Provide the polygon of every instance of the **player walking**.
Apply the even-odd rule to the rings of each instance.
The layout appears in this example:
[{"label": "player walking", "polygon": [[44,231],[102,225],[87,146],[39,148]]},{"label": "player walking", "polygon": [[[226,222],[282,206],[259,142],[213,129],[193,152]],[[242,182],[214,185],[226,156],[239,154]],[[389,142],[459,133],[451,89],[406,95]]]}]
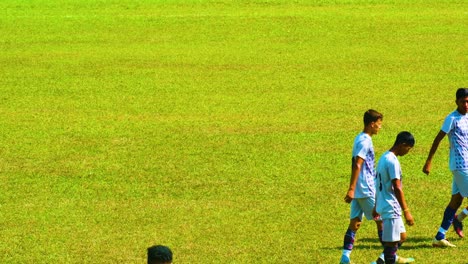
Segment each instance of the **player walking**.
[{"label": "player walking", "polygon": [[415,223],[407,204],[404,195],[402,184],[402,171],[399,161],[397,157],[406,155],[415,144],[415,140],[411,133],[405,131],[399,133],[392,148],[384,153],[379,160],[377,167],[377,182],[376,211],[380,215],[383,222],[383,231],[382,240],[384,244],[384,261],[380,257],[375,263],[382,264],[387,263],[391,264],[396,263],[409,263],[414,262],[414,258],[401,258],[397,260],[396,252],[401,245],[406,239],[406,231],[401,216],[404,215],[407,224],[411,226]]},{"label": "player walking", "polygon": [[430,174],[432,159],[442,139],[447,135],[449,140],[450,146],[449,167],[453,174],[452,187],[452,197],[444,213],[441,225],[431,244],[435,247],[456,247],[446,239],[446,233],[453,221],[456,213],[462,202],[464,197],[468,197],[468,116],[466,115],[468,111],[468,88],[459,88],[456,92],[456,99],[457,109],[449,114],[445,119],[441,129],[434,140],[423,169],[423,173]]},{"label": "player walking", "polygon": [[[364,130],[355,137],[352,153],[352,167],[349,188],[344,199],[346,203],[351,203],[350,222],[344,238],[342,254],[340,264],[346,264],[350,263],[350,257],[354,244],[355,235],[360,227],[364,214],[369,221],[373,219],[372,213],[375,203],[375,173],[374,169],[375,163],[375,157],[372,139],[371,137],[379,132],[382,126],[383,114],[371,109],[364,113],[363,122],[364,120]],[[379,218],[376,222],[379,238],[381,237],[382,231],[382,223]]]}]

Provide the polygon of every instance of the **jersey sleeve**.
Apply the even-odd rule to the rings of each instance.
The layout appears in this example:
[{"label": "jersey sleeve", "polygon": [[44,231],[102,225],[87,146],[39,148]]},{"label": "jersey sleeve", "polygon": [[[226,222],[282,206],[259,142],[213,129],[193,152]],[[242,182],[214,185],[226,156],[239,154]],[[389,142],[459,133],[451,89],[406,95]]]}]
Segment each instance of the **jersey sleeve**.
[{"label": "jersey sleeve", "polygon": [[388,171],[390,179],[391,180],[397,179],[401,179],[401,169],[399,161],[395,158],[391,159],[390,158],[388,165]]},{"label": "jersey sleeve", "polygon": [[367,157],[367,153],[368,153],[371,146],[370,147],[369,141],[365,140],[362,140],[358,142],[356,148],[356,152],[354,156],[355,157],[359,156],[361,158],[365,160]]},{"label": "jersey sleeve", "polygon": [[447,134],[452,130],[453,124],[454,119],[452,115],[450,115],[446,117],[442,126],[441,131],[445,132]]}]

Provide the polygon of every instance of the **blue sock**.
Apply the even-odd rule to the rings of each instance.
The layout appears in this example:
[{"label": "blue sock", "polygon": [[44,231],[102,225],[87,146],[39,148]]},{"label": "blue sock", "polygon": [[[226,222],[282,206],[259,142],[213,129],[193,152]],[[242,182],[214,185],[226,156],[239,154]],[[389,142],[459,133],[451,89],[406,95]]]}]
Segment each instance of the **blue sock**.
[{"label": "blue sock", "polygon": [[445,239],[445,233],[450,227],[453,221],[456,211],[457,210],[450,208],[448,205],[447,208],[445,210],[442,222],[439,230],[435,238],[438,240]]},{"label": "blue sock", "polygon": [[384,246],[384,242],[382,241],[383,231],[384,230],[378,230],[378,234],[379,240],[382,245],[383,246]]},{"label": "blue sock", "polygon": [[344,241],[343,248],[345,250],[352,250],[353,248],[354,243],[355,239],[355,232],[350,229],[348,229],[344,237]]},{"label": "blue sock", "polygon": [[392,264],[396,263],[396,253],[398,248],[397,246],[393,247],[384,246],[384,252],[385,264]]}]

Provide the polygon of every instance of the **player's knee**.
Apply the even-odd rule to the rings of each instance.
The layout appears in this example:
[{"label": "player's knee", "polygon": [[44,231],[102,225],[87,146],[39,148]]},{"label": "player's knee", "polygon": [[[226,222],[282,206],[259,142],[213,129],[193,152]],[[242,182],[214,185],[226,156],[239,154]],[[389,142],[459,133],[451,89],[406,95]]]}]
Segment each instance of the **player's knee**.
[{"label": "player's knee", "polygon": [[406,233],[401,233],[400,236],[400,240],[399,244],[401,244],[405,242],[407,237]]},{"label": "player's knee", "polygon": [[450,207],[456,210],[461,206],[463,199],[464,198],[460,195],[453,195],[450,201],[449,206]]},{"label": "player's knee", "polygon": [[351,230],[356,231],[360,228],[361,224],[361,222],[351,222],[349,227]]},{"label": "player's knee", "polygon": [[378,230],[383,230],[383,224],[382,220],[374,220],[376,224]]}]

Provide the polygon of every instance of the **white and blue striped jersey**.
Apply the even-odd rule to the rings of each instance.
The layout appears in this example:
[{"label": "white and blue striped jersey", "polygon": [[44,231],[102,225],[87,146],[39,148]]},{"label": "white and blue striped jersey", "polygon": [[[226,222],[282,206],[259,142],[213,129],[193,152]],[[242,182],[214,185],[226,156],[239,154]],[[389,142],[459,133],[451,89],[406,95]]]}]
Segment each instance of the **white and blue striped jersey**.
[{"label": "white and blue striped jersey", "polygon": [[381,157],[378,162],[377,168],[376,187],[377,185],[376,206],[376,211],[381,215],[382,219],[388,219],[397,218],[401,217],[401,207],[396,197],[393,189],[392,180],[397,179],[402,180],[402,173],[400,164],[398,159],[394,153],[390,151],[386,151]]},{"label": "white and blue striped jersey", "polygon": [[355,137],[352,153],[353,163],[357,155],[364,160],[356,185],[354,196],[354,198],[358,198],[375,197],[375,172],[374,168],[375,164],[375,158],[373,144],[371,136],[363,132],[362,132]]},{"label": "white and blue striped jersey", "polygon": [[468,116],[460,114],[456,109],[446,117],[442,126],[441,130],[447,134],[449,139],[450,147],[450,152],[449,167],[451,171],[458,170],[464,170],[468,169]]}]

